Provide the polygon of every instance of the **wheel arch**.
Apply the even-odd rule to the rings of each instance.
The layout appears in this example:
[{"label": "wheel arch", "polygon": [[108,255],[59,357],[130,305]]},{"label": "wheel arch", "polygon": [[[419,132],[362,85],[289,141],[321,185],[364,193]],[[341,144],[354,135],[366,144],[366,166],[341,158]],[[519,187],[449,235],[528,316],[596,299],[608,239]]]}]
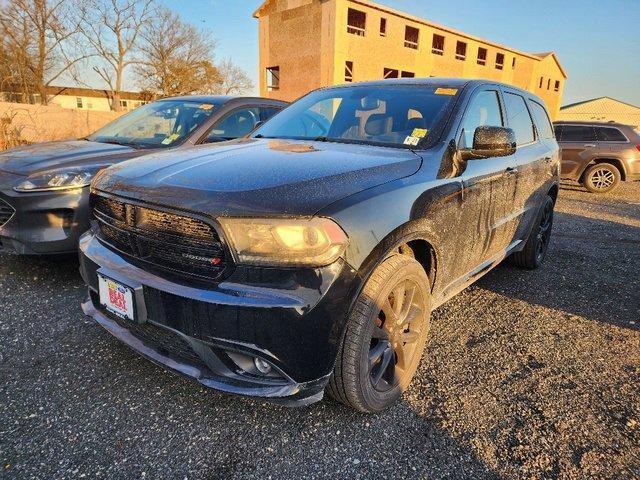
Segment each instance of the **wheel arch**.
[{"label": "wheel arch", "polygon": [[586,171],[592,166],[597,164],[606,163],[612,164],[614,166],[619,170],[621,176],[621,180],[624,181],[626,180],[626,171],[623,162],[619,159],[615,157],[598,157],[593,159],[588,163],[586,164],[581,173],[579,179],[579,183],[584,183]]}]

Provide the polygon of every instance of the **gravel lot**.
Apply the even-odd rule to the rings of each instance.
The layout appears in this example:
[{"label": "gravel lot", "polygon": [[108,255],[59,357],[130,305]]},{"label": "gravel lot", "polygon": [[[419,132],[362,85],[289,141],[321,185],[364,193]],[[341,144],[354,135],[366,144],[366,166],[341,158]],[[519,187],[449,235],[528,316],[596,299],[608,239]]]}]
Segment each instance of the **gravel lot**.
[{"label": "gravel lot", "polygon": [[432,334],[421,368],[401,403],[378,417],[356,414],[328,400],[304,409],[291,409],[217,393],[156,367],[124,347],[79,311],[85,291],[73,259],[27,259],[0,255],[0,375],[0,459],[4,478],[421,478],[640,478],[640,182],[605,196],[594,196],[568,184],[561,191],[550,254],[543,269],[532,273],[502,265],[433,314]]}]

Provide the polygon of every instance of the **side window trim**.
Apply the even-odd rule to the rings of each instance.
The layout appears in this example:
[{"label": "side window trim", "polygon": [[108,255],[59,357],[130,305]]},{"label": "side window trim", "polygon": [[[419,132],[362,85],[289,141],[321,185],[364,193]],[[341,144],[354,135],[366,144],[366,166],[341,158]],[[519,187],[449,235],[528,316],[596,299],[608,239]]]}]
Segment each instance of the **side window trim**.
[{"label": "side window trim", "polygon": [[[527,97],[526,100],[527,105],[530,102],[536,105],[541,108],[544,114],[546,120],[549,126],[551,131],[555,138],[555,133],[554,126],[550,118],[546,107],[541,103],[531,97]],[[536,140],[540,141],[544,138],[540,134],[538,125],[536,122],[536,116],[532,115],[533,111],[533,105],[528,105],[530,115],[532,119],[535,131]]]},{"label": "side window trim", "polygon": [[[521,92],[509,89],[501,86],[501,91],[504,95],[509,94],[515,95],[521,97],[523,100],[528,113],[532,129],[534,139],[530,142],[525,143],[517,146],[518,149],[532,145],[536,143],[540,140],[533,116],[531,113],[530,107],[528,103],[528,97],[522,94]],[[508,122],[508,112],[506,112],[506,100],[505,103],[505,117],[507,125],[505,126],[509,127]]]},{"label": "side window trim", "polygon": [[469,114],[469,107],[477,97],[479,95],[484,92],[495,92],[498,100],[498,104],[500,112],[502,126],[505,126],[506,120],[506,111],[502,94],[502,92],[498,85],[482,85],[473,91],[464,106],[464,113],[459,123],[454,137],[456,145],[460,145],[462,138],[465,122]]}]

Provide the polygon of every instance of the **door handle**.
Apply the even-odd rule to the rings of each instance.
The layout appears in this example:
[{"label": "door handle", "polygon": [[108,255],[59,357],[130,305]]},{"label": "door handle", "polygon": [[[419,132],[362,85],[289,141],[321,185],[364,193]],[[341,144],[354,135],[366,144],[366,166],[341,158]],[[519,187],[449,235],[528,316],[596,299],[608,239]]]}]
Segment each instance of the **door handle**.
[{"label": "door handle", "polygon": [[597,146],[594,144],[584,144],[584,148],[585,147],[595,148]]},{"label": "door handle", "polygon": [[505,177],[506,176],[510,176],[514,175],[518,173],[518,169],[514,167],[507,167],[504,172]]}]

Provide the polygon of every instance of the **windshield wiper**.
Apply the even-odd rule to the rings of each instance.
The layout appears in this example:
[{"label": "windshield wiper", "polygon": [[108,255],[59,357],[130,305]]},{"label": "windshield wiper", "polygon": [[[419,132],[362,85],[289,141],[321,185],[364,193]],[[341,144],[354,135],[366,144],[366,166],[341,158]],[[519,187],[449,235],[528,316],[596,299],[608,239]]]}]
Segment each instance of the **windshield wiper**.
[{"label": "windshield wiper", "polygon": [[318,136],[314,138],[313,141],[324,142],[328,142],[331,140],[326,136]]}]

